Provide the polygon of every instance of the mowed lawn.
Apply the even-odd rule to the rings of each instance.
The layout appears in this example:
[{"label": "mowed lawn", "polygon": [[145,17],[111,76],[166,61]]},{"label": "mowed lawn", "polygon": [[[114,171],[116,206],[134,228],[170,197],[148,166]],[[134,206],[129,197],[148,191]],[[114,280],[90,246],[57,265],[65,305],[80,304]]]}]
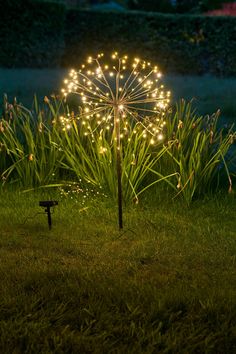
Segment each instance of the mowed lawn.
[{"label": "mowed lawn", "polygon": [[[234,195],[221,194],[193,202],[189,208],[180,200],[172,199],[162,191],[154,190],[136,205],[126,206],[124,213],[124,230],[117,230],[117,206],[111,200],[73,195],[72,198],[66,198],[55,192],[31,193],[8,192],[3,190],[0,195],[0,353],[189,353],[208,353],[231,354],[236,353],[236,200]],[[53,229],[48,231],[46,214],[38,205],[39,200],[56,199],[59,203],[53,215]]]}]

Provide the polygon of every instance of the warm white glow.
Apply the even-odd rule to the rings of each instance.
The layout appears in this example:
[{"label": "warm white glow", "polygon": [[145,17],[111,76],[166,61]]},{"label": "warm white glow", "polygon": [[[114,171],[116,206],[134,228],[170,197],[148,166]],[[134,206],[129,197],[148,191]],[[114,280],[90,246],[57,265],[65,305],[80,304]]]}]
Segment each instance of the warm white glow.
[{"label": "warm white glow", "polygon": [[[82,122],[88,129],[86,135],[92,132],[89,124],[83,122],[90,121],[94,118],[98,126],[107,130],[114,129],[115,122],[120,122],[121,136],[125,137],[129,132],[127,121],[136,120],[140,125],[140,129],[143,130],[143,137],[151,136],[150,143],[153,144],[164,139],[163,130],[165,123],[163,119],[169,102],[170,95],[170,91],[165,92],[163,85],[159,85],[159,79],[161,75],[157,66],[154,66],[149,62],[144,61],[139,58],[129,59],[127,55],[119,57],[118,52],[113,52],[107,62],[103,53],[98,54],[95,58],[89,56],[86,61],[78,71],[70,70],[69,77],[64,80],[65,87],[61,91],[65,97],[69,94],[75,94],[79,95],[83,106],[83,110],[79,117]],[[70,122],[62,120],[65,128],[70,129]],[[113,116],[116,108],[118,107],[119,118]]]}]

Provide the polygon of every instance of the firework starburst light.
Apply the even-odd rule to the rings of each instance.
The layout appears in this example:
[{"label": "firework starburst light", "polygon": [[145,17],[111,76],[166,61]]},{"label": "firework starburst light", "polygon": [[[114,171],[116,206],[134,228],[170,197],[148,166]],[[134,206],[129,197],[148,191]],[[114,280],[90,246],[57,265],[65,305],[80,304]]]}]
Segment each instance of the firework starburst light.
[{"label": "firework starburst light", "polygon": [[[109,63],[106,61],[103,53],[98,54],[96,58],[88,57],[86,64],[82,64],[78,71],[71,70],[69,77],[64,82],[66,87],[61,90],[66,98],[69,94],[78,94],[81,100],[83,109],[78,118],[87,130],[84,135],[93,134],[97,128],[112,130],[112,135],[114,142],[117,171],[118,197],[118,206],[119,224],[120,230],[123,226],[122,217],[122,186],[121,182],[122,168],[122,164],[121,139],[129,134],[129,129],[134,121],[141,128],[143,139],[149,135],[151,144],[163,139],[163,130],[165,123],[164,119],[165,111],[168,106],[170,94],[170,91],[164,91],[164,86],[159,84],[161,74],[157,66],[152,66],[151,63],[135,57],[131,62],[126,55],[120,57],[116,51],[110,57]],[[69,117],[61,118],[64,125],[64,129],[70,129]],[[93,121],[93,128],[90,127]]]},{"label": "firework starburst light", "polygon": [[[68,78],[64,80],[65,86],[62,90],[65,97],[71,94],[76,94],[80,96],[83,108],[83,112],[79,117],[87,128],[87,133],[91,133],[91,121],[95,118],[97,126],[108,130],[114,128],[116,123],[120,123],[120,139],[128,133],[128,123],[132,119],[139,122],[143,130],[143,137],[146,138],[149,134],[152,143],[163,138],[163,128],[165,124],[163,117],[169,102],[170,95],[169,91],[164,91],[164,86],[159,84],[161,74],[157,66],[152,66],[151,63],[135,58],[130,62],[127,55],[119,57],[117,51],[111,55],[108,65],[103,53],[99,54],[96,58],[88,57],[86,64],[82,64],[78,71],[71,70]],[[67,121],[66,128],[70,127],[67,117]]]}]

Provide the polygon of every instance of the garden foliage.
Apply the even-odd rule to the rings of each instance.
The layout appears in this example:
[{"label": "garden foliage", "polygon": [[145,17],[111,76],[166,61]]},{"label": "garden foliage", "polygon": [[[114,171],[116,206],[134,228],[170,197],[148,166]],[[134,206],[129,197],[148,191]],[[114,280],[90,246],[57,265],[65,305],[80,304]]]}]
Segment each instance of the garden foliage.
[{"label": "garden foliage", "polygon": [[137,1],[133,0],[129,0],[128,3],[128,7],[133,10],[152,11],[159,12],[170,13],[175,11],[175,7],[172,3],[171,0],[161,0],[157,2],[159,3],[154,2],[151,0],[139,0]]},{"label": "garden foliage", "polygon": [[151,12],[144,12],[104,13],[100,12],[82,11],[70,10],[67,15],[65,38],[66,49],[62,61],[64,66],[78,66],[78,58],[86,57],[88,47],[92,55],[104,51],[110,53],[112,44],[115,38],[117,52],[124,53],[131,53],[141,57],[144,52],[146,57],[155,62],[159,63],[161,71],[176,72],[183,74],[199,74],[208,73],[226,75],[235,75],[236,71],[236,47],[235,43],[236,33],[236,19],[227,17],[215,17],[195,15],[179,15],[163,14]]},{"label": "garden foliage", "polygon": [[[112,133],[96,130],[93,135],[85,135],[84,127],[79,119],[72,119],[69,130],[61,122],[60,115],[72,115],[68,108],[59,100],[54,98],[50,100],[46,97],[43,108],[39,106],[35,97],[33,110],[29,110],[15,102],[12,106],[5,102],[5,114],[0,123],[0,158],[1,176],[3,184],[15,183],[26,189],[38,187],[68,184],[72,181],[80,183],[82,187],[90,185],[96,188],[101,188],[108,195],[116,199],[117,186],[114,144]],[[137,202],[139,195],[157,183],[171,187],[170,197],[182,196],[188,204],[193,199],[217,188],[220,181],[232,190],[232,185],[228,166],[230,157],[229,151],[235,139],[235,133],[231,130],[225,131],[219,130],[217,125],[218,113],[210,117],[200,117],[195,114],[190,104],[182,101],[173,112],[166,115],[166,129],[164,142],[151,145],[149,139],[144,139],[138,123],[129,126],[129,137],[122,139],[122,171],[123,197],[126,202],[133,200]]]},{"label": "garden foliage", "polygon": [[34,106],[31,111],[23,106],[19,105],[15,102],[13,105],[9,104],[5,97],[5,118],[1,121],[0,129],[1,135],[0,139],[1,151],[1,157],[0,161],[2,180],[17,184],[22,187],[35,187],[50,184],[59,177],[58,170],[60,162],[62,158],[61,149],[56,138],[56,121],[54,120],[58,113],[59,106],[54,106],[55,111],[47,110],[41,110],[35,97],[34,102]]},{"label": "garden foliage", "polygon": [[178,0],[174,1],[168,0],[161,0],[157,2],[150,0],[128,0],[128,5],[130,9],[134,9],[138,10],[158,12],[175,13],[198,13],[215,9],[222,7],[225,2],[229,2],[229,0]]},{"label": "garden foliage", "polygon": [[223,173],[228,179],[229,192],[232,190],[232,183],[228,166],[231,160],[229,152],[235,138],[235,134],[232,127],[226,132],[218,128],[219,111],[211,116],[198,116],[195,112],[190,103],[183,101],[178,104],[174,113],[167,118],[167,135],[170,139],[172,135],[173,143],[167,151],[169,159],[165,157],[165,161],[162,161],[166,168],[178,172],[178,181],[177,188],[179,191],[177,195],[182,194],[185,200],[188,202],[197,197],[202,196],[210,191],[215,190],[220,182]]}]

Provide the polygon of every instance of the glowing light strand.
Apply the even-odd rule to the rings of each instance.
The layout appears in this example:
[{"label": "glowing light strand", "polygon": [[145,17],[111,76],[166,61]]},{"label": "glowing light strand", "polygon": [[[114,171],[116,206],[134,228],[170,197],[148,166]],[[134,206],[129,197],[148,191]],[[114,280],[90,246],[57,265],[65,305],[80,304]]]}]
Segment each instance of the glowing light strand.
[{"label": "glowing light strand", "polygon": [[[79,71],[72,70],[69,75],[69,78],[64,81],[67,86],[62,91],[65,97],[72,93],[80,95],[84,111],[77,119],[82,119],[95,118],[97,113],[103,113],[104,116],[114,114],[114,107],[118,107],[118,112],[122,111],[126,113],[126,117],[133,119],[140,122],[144,130],[151,135],[152,141],[159,141],[163,136],[161,123],[162,121],[162,113],[167,107],[169,102],[170,92],[164,92],[163,85],[158,86],[158,82],[161,74],[158,70],[157,66],[152,67],[151,64],[136,58],[129,64],[127,55],[123,56],[119,59],[117,51],[111,55],[112,61],[115,61],[115,65],[104,63],[104,54],[100,53],[96,58],[89,57],[87,61],[87,65],[83,64]],[[151,132],[145,124],[147,118],[155,124],[160,129],[155,129],[155,132]],[[105,124],[109,124],[112,128],[111,120],[104,119],[102,122],[98,121],[98,126]],[[124,130],[124,124],[123,124],[119,129]],[[121,122],[125,119],[121,115]],[[68,120],[65,124],[69,127]],[[89,106],[89,112],[85,111]]]}]

